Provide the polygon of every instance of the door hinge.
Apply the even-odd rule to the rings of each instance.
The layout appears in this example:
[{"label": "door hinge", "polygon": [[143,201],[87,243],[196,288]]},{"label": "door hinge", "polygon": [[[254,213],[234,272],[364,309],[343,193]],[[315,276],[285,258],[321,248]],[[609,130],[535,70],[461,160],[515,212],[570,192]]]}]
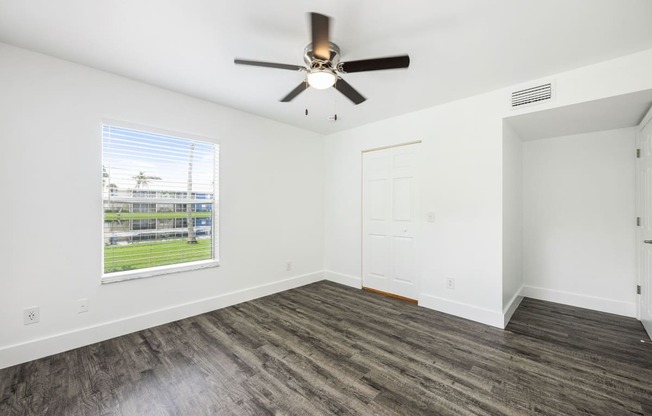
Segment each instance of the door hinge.
[{"label": "door hinge", "polygon": [[636,219],[636,225],[639,226],[641,225],[641,219],[642,218],[638,217]]},{"label": "door hinge", "polygon": [[641,156],[641,149],[636,149],[636,158],[640,158]]},{"label": "door hinge", "polygon": [[641,286],[639,285],[637,285],[636,293],[640,295],[641,293]]}]

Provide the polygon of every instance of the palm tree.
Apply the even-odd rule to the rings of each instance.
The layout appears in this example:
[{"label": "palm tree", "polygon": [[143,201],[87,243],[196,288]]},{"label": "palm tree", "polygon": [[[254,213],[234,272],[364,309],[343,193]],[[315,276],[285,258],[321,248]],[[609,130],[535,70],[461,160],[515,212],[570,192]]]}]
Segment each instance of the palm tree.
[{"label": "palm tree", "polygon": [[[187,213],[188,239],[187,242],[189,244],[197,244],[196,234],[193,226],[192,209],[194,204],[188,203],[186,209]],[[188,167],[187,197],[189,201],[192,197],[192,172],[194,152],[194,143],[190,143],[190,149]]]},{"label": "palm tree", "polygon": [[135,188],[138,189],[142,187],[143,188],[147,187],[152,180],[161,180],[161,177],[156,176],[146,175],[144,171],[140,171],[138,175],[131,177],[136,180],[136,184]]}]

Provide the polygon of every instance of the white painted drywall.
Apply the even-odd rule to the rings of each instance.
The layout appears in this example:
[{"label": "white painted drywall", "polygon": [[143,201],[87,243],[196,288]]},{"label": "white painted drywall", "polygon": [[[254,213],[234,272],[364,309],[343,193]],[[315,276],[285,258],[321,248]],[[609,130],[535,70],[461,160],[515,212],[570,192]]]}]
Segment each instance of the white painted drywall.
[{"label": "white painted drywall", "polygon": [[519,136],[509,124],[503,122],[503,214],[502,218],[503,224],[503,254],[502,307],[505,314],[512,313],[520,300],[519,295],[523,282],[522,270],[523,224],[523,160],[522,142]]},{"label": "white painted drywall", "polygon": [[[644,90],[652,88],[649,70],[652,66],[652,49],[643,52],[531,81],[523,84],[370,124],[328,136],[326,140],[325,219],[325,276],[356,286],[361,282],[361,177],[360,152],[365,149],[422,139],[422,152],[425,166],[420,174],[422,180],[420,216],[422,220],[421,271],[422,292],[419,301],[421,305],[500,327],[504,326],[504,297],[518,285],[515,274],[518,253],[504,253],[511,269],[504,274],[503,250],[518,250],[518,245],[508,238],[503,248],[503,133],[502,120],[507,117]],[[550,102],[516,110],[508,109],[509,94],[512,90],[551,80],[556,81],[555,99]],[[455,290],[447,289],[444,282],[448,276],[456,279]],[[427,211],[435,211],[435,223],[424,222]],[[510,276],[510,288],[503,291],[503,276]],[[423,94],[437,94],[435,90]]]},{"label": "white painted drywall", "polygon": [[[360,281],[361,271],[361,150],[389,145],[421,140],[422,166],[419,176],[421,185],[418,215],[423,230],[420,236],[421,290],[420,303],[425,305],[442,304],[441,308],[467,308],[469,317],[490,322],[482,317],[488,313],[500,316],[502,291],[501,257],[502,233],[502,140],[490,140],[491,137],[502,137],[502,120],[491,109],[503,104],[498,95],[487,95],[426,110],[332,135],[326,138],[326,270]],[[455,278],[455,290],[446,289],[447,277]],[[427,211],[435,211],[435,223],[426,222]]]},{"label": "white painted drywall", "polygon": [[[0,215],[3,219],[0,257],[0,367],[133,330],[216,308],[222,295],[237,293],[229,299],[246,300],[245,291],[255,287],[258,295],[292,286],[287,279],[300,276],[299,283],[321,278],[323,266],[323,139],[318,134],[39,54],[0,43],[0,140],[2,201]],[[220,142],[220,267],[100,286],[102,241],[101,172],[101,121],[105,118],[213,138]],[[22,308],[40,305],[41,323],[23,327]],[[88,297],[90,312],[77,315],[76,300]],[[292,272],[285,271],[286,260],[293,263]],[[77,332],[87,329],[94,335],[86,337]],[[52,337],[54,341],[39,344],[36,340]],[[60,334],[73,334],[69,343]]]},{"label": "white painted drywall", "polygon": [[628,128],[523,142],[523,209],[523,265],[525,286],[524,295],[635,317],[635,157],[635,128]]}]

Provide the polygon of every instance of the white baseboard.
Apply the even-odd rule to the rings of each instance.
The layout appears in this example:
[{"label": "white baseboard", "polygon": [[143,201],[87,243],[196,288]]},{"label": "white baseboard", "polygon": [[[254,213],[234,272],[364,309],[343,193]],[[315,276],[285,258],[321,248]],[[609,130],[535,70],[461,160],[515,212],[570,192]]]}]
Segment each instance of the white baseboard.
[{"label": "white baseboard", "polygon": [[505,328],[511,319],[514,313],[520,304],[523,299],[523,295],[522,294],[524,286],[521,286],[519,289],[509,301],[503,310],[503,328]]},{"label": "white baseboard", "polygon": [[531,286],[523,286],[522,295],[526,297],[569,305],[630,317],[636,317],[636,304],[632,302],[626,302],[591,296],[576,293]]},{"label": "white baseboard", "polygon": [[420,293],[418,303],[421,306],[474,321],[502,329],[504,328],[504,319],[503,314],[499,311],[494,311],[468,304],[457,302],[431,295]]},{"label": "white baseboard", "polygon": [[360,277],[353,276],[334,272],[330,271],[324,271],[324,279],[337,283],[356,288],[361,289],[362,287],[362,281]]},{"label": "white baseboard", "polygon": [[177,305],[117,320],[86,327],[0,348],[0,369],[95,343],[130,333],[160,325],[233,305],[323,280],[325,274],[320,271],[233,292],[217,296]]}]

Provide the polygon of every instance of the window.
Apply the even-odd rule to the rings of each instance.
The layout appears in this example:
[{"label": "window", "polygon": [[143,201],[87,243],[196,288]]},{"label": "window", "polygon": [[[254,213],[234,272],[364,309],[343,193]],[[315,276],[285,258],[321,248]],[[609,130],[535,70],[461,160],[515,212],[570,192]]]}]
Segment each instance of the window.
[{"label": "window", "polygon": [[155,212],[156,210],[156,204],[155,204],[134,203],[132,208],[132,212],[142,212],[140,213],[149,212]]},{"label": "window", "polygon": [[217,231],[218,170],[219,148],[217,144],[192,138],[141,130],[124,126],[104,124],[102,128],[103,176],[102,190],[104,211],[103,218],[103,282],[110,282],[217,265]]},{"label": "window", "polygon": [[139,220],[133,220],[131,228],[133,230],[149,230],[156,229],[156,220],[154,219],[143,219]]},{"label": "window", "polygon": [[185,218],[176,218],[175,221],[174,228],[185,228],[188,226],[187,219]]}]

